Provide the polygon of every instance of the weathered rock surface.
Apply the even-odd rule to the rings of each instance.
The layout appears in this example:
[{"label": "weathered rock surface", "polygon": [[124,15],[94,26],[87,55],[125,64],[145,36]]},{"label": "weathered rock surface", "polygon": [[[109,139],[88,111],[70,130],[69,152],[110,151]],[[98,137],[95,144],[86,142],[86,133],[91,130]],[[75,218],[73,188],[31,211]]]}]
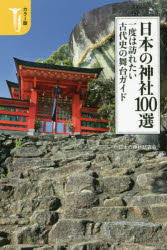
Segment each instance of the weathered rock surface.
[{"label": "weathered rock surface", "polygon": [[[72,57],[73,65],[76,66],[80,61],[88,47],[98,43],[110,33],[114,31],[115,27],[115,17],[120,16],[138,16],[148,15],[148,12],[145,10],[150,8],[151,2],[142,12],[146,14],[141,14],[143,8],[138,4],[149,1],[139,1],[133,0],[131,1],[126,1],[119,3],[115,3],[106,5],[90,11],[84,14],[80,22],[76,25],[71,34],[69,43],[70,47],[70,52]],[[102,67],[103,69],[101,76],[105,78],[110,78],[114,79],[115,60],[114,57],[115,45],[114,38],[110,38],[106,43],[99,47],[95,49],[90,51],[84,60],[80,65],[80,67],[90,68],[95,66],[98,67]],[[166,83],[167,77],[166,72],[167,52],[166,54],[167,42],[167,33],[164,27],[161,30],[161,54],[160,52],[161,60],[161,95],[166,96],[167,90]],[[162,5],[161,13],[165,13]]]},{"label": "weathered rock surface", "polygon": [[[115,12],[119,11],[120,5],[124,6],[125,12],[126,13],[127,8],[133,7],[131,3],[123,3],[119,4],[114,4],[116,5],[111,4],[95,9],[83,15],[82,20],[75,27],[71,34],[70,39],[70,50],[74,67],[81,59],[88,47],[100,41],[107,35],[114,30],[114,18]],[[92,67],[98,63],[99,67],[103,67],[103,73],[105,77],[110,78],[110,77],[114,78],[114,44],[113,39],[110,39],[105,45],[95,50],[87,56],[86,60],[79,66],[86,67]]]},{"label": "weathered rock surface", "polygon": [[167,220],[167,158],[165,153],[158,150],[155,145],[140,147],[133,136],[117,136],[108,133],[97,135],[46,136],[22,137],[22,144],[16,147],[16,137],[0,135],[1,150],[5,156],[1,157],[0,174],[0,248],[4,250],[34,250],[65,249],[69,250],[98,249],[125,249],[132,250],[167,249],[167,234],[166,230]]}]

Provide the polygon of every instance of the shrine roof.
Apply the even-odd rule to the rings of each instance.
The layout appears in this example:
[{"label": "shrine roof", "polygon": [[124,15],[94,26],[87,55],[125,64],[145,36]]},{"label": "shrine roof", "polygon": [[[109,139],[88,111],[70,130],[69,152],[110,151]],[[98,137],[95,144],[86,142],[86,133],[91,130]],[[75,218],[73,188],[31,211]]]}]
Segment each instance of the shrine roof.
[{"label": "shrine roof", "polygon": [[19,84],[17,83],[6,80],[7,84],[9,88],[15,88],[19,89]]},{"label": "shrine roof", "polygon": [[35,68],[49,69],[54,70],[64,71],[71,72],[81,73],[92,74],[97,74],[97,76],[101,73],[102,69],[103,68],[88,69],[90,68],[82,68],[67,66],[63,66],[51,64],[39,63],[26,61],[15,58],[14,59],[16,66],[19,65]]},{"label": "shrine roof", "polygon": [[27,100],[14,99],[10,98],[0,97],[0,100],[4,100],[15,101],[25,103],[29,103],[29,101]]},{"label": "shrine roof", "polygon": [[17,99],[9,98],[0,97],[0,106],[2,105],[8,107],[12,107],[10,106],[15,107],[28,108],[30,103],[29,101]]}]

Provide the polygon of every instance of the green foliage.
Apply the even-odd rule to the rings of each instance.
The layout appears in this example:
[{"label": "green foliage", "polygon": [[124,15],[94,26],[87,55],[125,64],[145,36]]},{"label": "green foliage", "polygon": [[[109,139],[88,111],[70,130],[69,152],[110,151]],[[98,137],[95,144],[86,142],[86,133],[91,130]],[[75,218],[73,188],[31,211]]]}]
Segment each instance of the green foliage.
[{"label": "green foliage", "polygon": [[152,0],[151,3],[152,3],[151,8],[149,4],[149,15],[152,16],[160,16],[160,20],[161,19],[165,16],[163,15],[166,15],[167,7],[167,1],[165,0]]},{"label": "green foliage", "polygon": [[74,128],[73,123],[72,125],[72,121],[69,121],[67,124],[68,128],[70,132],[73,132]]},{"label": "green foliage", "polygon": [[126,14],[124,10],[120,9],[118,13],[117,12],[117,16],[160,16],[160,19],[162,19],[164,15],[167,10],[167,1],[165,0],[141,0],[139,1],[134,3],[134,8],[132,8],[126,9]]},{"label": "green foliage", "polygon": [[[35,222],[31,220],[29,224],[31,225],[31,226],[35,224]],[[31,243],[31,242],[30,241],[30,243]]]},{"label": "green foliage", "polygon": [[92,68],[101,68],[101,66],[99,62],[97,60],[97,62],[93,64]]},{"label": "green foliage", "polygon": [[27,182],[31,182],[31,178],[29,177],[27,178],[26,179]]},{"label": "green foliage", "polygon": [[16,148],[21,148],[23,146],[24,142],[22,138],[16,138]]},{"label": "green foliage", "polygon": [[88,85],[88,105],[91,106],[95,104],[97,105],[98,103],[101,107],[103,105],[107,105],[111,104],[111,98],[112,100],[115,96],[115,85],[113,80],[111,79],[104,80],[99,78],[94,80],[90,83]]},{"label": "green foliage", "polygon": [[37,131],[41,129],[42,127],[42,123],[39,118],[36,118],[35,121],[35,130],[37,130]]},{"label": "green foliage", "polygon": [[165,113],[167,113],[167,97],[161,97],[160,100],[160,112],[161,116]]},{"label": "green foliage", "polygon": [[98,114],[102,117],[104,118],[102,119],[107,119],[109,122],[107,127],[111,130],[110,131],[114,132],[115,130],[115,99],[114,97],[112,101],[111,101],[112,103],[108,105],[104,105],[99,108],[98,110]]},{"label": "green foliage", "polygon": [[7,178],[7,174],[6,173],[2,173],[4,174],[1,174],[2,179],[3,178]]},{"label": "green foliage", "polygon": [[43,59],[39,59],[35,61],[38,63],[44,63],[44,60]]},{"label": "green foliage", "polygon": [[99,79],[91,82],[88,86],[88,90],[89,92],[87,102],[88,107],[99,107],[98,112],[99,117],[103,119],[109,120],[108,128],[112,131],[114,132],[115,128],[115,85],[113,80],[112,79],[102,80],[104,79]]},{"label": "green foliage", "polygon": [[2,178],[7,178],[9,173],[12,171],[9,169],[8,168],[6,174],[5,172],[1,174]]},{"label": "green foliage", "polygon": [[35,62],[43,63],[59,65],[66,66],[72,66],[72,61],[70,55],[69,49],[69,45],[67,44],[62,45],[60,48],[59,47],[57,51],[53,52],[51,56],[47,59],[46,60],[40,59],[39,59]]},{"label": "green foliage", "polygon": [[167,97],[160,97],[160,119],[161,125],[166,131],[166,127],[165,120],[163,118],[163,114],[167,113]]}]

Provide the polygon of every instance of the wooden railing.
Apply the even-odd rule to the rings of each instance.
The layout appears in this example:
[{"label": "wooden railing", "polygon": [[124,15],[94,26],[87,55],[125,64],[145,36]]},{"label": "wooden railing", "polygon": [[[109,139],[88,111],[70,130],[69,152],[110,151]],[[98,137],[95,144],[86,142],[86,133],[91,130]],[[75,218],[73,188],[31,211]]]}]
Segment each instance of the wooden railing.
[{"label": "wooden railing", "polygon": [[100,119],[99,118],[97,115],[97,110],[95,109],[86,108],[82,108],[81,111],[81,133],[84,134],[100,133],[104,132],[108,132],[109,130],[107,126],[108,124],[108,120],[104,120]]},{"label": "wooden railing", "polygon": [[29,114],[27,109],[19,108],[14,108],[2,107],[1,105],[0,110],[0,130],[7,130],[24,131],[28,131],[28,122]]}]

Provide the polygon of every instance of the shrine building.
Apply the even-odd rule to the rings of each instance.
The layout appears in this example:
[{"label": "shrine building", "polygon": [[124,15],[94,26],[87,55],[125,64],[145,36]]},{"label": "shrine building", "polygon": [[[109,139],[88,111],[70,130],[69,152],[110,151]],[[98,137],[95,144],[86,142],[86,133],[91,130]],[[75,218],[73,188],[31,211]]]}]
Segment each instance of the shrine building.
[{"label": "shrine building", "polygon": [[[107,127],[108,121],[99,119],[97,116],[97,109],[93,108],[93,109],[86,106],[86,102],[88,94],[87,84],[98,77],[102,69],[100,68],[92,69],[71,67],[25,61],[14,58],[16,66],[17,72],[18,83],[6,81],[12,98],[6,98],[0,97],[0,130],[6,130],[30,132],[34,132],[36,127],[35,123],[40,121],[40,128],[37,132],[44,133],[69,134],[70,133],[86,134],[99,133],[110,131]],[[70,130],[69,122],[71,125],[73,130]]]}]

